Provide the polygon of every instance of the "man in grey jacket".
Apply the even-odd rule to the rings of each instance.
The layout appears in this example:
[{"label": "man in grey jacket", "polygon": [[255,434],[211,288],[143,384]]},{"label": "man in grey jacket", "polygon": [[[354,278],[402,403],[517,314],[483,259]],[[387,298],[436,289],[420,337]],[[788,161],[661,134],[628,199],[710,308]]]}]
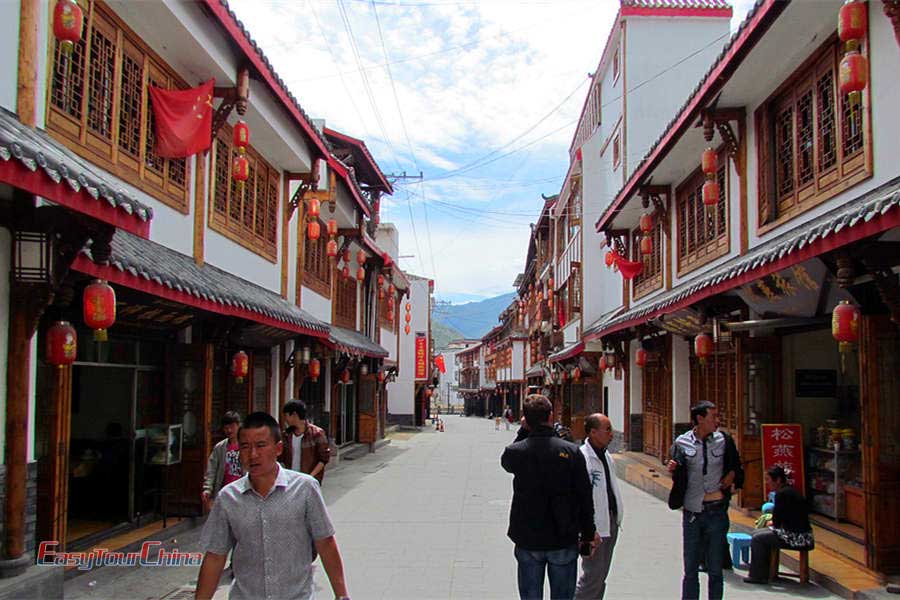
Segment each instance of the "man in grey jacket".
[{"label": "man in grey jacket", "polygon": [[241,420],[240,415],[234,411],[227,411],[222,418],[222,430],[226,437],[215,445],[208,459],[206,473],[203,485],[202,500],[205,510],[210,510],[217,494],[224,486],[240,478],[243,474],[239,456],[239,446],[237,438]]}]

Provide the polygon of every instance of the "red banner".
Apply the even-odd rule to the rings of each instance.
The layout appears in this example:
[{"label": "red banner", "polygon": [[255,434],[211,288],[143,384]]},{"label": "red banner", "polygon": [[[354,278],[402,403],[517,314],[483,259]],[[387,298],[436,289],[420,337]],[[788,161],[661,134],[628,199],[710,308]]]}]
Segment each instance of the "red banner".
[{"label": "red banner", "polygon": [[156,152],[161,158],[184,158],[206,150],[211,144],[211,139],[213,108],[214,78],[197,87],[184,90],[171,90],[148,86],[155,120]]},{"label": "red banner", "polygon": [[415,379],[425,379],[428,377],[427,370],[427,338],[425,332],[417,332],[415,342]]},{"label": "red banner", "polygon": [[[788,483],[794,486],[800,493],[805,495],[804,491],[805,485],[803,437],[803,432],[801,424],[762,424],[762,451],[764,486],[765,484],[765,474],[768,469],[775,466],[781,466],[788,474]],[[765,496],[768,497],[769,492],[773,491],[766,485]]]},{"label": "red banner", "polygon": [[440,372],[442,374],[446,373],[446,369],[445,360],[442,354],[436,356],[434,360],[435,364]]}]

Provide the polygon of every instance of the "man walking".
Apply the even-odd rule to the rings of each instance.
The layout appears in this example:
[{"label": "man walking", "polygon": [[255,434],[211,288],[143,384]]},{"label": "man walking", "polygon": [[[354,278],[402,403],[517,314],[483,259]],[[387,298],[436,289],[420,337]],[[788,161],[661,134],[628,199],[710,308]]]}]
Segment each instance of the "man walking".
[{"label": "man walking", "polygon": [[282,410],[286,424],[284,451],[279,461],[286,467],[295,471],[306,473],[316,478],[319,483],[323,482],[325,466],[330,458],[330,447],[324,430],[307,421],[307,409],[305,403],[299,400],[291,400],[285,404]]},{"label": "man walking", "polygon": [[510,512],[508,535],[515,545],[514,553],[518,563],[518,587],[521,600],[542,599],[545,571],[548,573],[552,599],[571,599],[575,591],[579,540],[593,551],[600,540],[595,528],[591,487],[584,457],[576,445],[559,438],[553,428],[552,407],[548,399],[540,395],[531,395],[525,400],[524,413],[529,432],[527,438],[507,446],[502,455],[501,466],[513,475],[513,498]]},{"label": "man walking", "polygon": [[743,472],[736,447],[732,437],[718,430],[718,412],[714,403],[704,401],[691,408],[692,429],[677,438],[672,448],[668,469],[673,475],[674,482],[668,505],[674,509],[683,507],[683,550],[684,572],[682,584],[682,600],[694,600],[699,598],[699,566],[705,557],[708,576],[708,596],[710,600],[720,600],[723,595],[723,565],[726,548],[723,541],[729,527],[728,509],[733,485],[739,487],[743,484]]},{"label": "man walking", "polygon": [[215,445],[208,459],[201,497],[205,510],[209,510],[218,492],[225,486],[241,477],[243,472],[239,457],[239,446],[237,438],[237,433],[240,426],[240,415],[234,411],[228,411],[223,415],[221,423],[222,429],[226,437]]},{"label": "man walking", "polygon": [[575,593],[576,600],[603,599],[614,549],[623,517],[624,509],[615,471],[613,458],[607,450],[613,438],[613,428],[610,419],[603,414],[597,413],[586,416],[584,423],[587,437],[580,449],[584,456],[593,491],[594,522],[601,542],[591,557],[582,557],[582,573],[578,581]]},{"label": "man walking", "polygon": [[241,458],[248,474],[221,491],[201,534],[201,545],[205,552],[199,575],[195,598],[202,600],[211,598],[216,590],[228,552],[233,549],[234,582],[230,595],[231,599],[266,598],[305,600],[314,598],[312,563],[319,554],[336,598],[347,599],[342,561],[334,535],[334,529],[324,504],[319,485],[308,475],[283,468],[276,462],[283,446],[278,422],[268,413],[256,412],[246,418],[238,434]]}]

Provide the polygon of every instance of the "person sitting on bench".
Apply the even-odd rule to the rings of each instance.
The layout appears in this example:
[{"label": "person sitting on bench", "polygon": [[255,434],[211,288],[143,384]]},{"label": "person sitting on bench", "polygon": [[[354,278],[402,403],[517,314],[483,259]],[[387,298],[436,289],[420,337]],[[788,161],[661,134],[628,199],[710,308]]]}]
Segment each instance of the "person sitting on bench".
[{"label": "person sitting on bench", "polygon": [[766,474],[766,484],[776,490],[772,519],[772,523],[769,527],[758,529],[753,533],[751,544],[751,563],[748,577],[743,580],[747,583],[768,584],[771,553],[774,549],[811,550],[814,546],[813,534],[809,519],[809,507],[805,498],[792,486],[787,483],[787,474],[781,466],[769,468]]}]

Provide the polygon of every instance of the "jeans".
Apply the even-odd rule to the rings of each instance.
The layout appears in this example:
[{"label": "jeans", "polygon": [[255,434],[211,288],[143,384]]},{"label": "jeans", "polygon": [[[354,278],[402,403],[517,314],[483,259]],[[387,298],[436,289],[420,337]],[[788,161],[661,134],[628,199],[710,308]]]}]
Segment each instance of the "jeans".
[{"label": "jeans", "polygon": [[564,549],[541,551],[526,550],[516,546],[514,553],[518,564],[518,583],[520,600],[542,600],[543,594],[545,568],[549,578],[551,594],[551,600],[571,600],[574,595],[576,583],[578,551],[576,545]]},{"label": "jeans", "polygon": [[727,513],[728,506],[725,501],[704,508],[702,513],[683,512],[683,550],[684,572],[682,584],[682,600],[696,600],[700,598],[698,568],[701,560],[705,555],[708,577],[708,596],[710,600],[720,600],[723,596],[723,579],[722,570],[726,549],[722,542],[729,527],[729,521]]}]

